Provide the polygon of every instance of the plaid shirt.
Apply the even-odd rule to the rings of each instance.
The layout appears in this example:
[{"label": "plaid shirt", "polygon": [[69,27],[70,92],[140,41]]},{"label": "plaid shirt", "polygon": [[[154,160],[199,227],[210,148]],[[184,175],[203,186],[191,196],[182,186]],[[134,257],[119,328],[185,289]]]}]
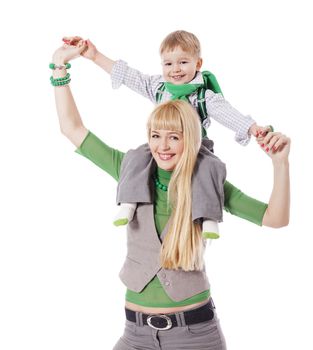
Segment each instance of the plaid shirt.
[{"label": "plaid shirt", "polygon": [[[216,94],[210,90],[206,90],[205,97],[207,112],[207,119],[203,120],[203,125],[206,129],[210,126],[211,118],[235,132],[235,140],[242,145],[246,145],[250,139],[248,132],[250,126],[256,122],[249,116],[244,116],[227,102],[220,93]],[[112,86],[115,90],[123,84],[132,90],[151,100],[155,105],[156,101],[156,95],[158,90],[164,81],[164,78],[160,75],[146,75],[135,69],[129,67],[126,62],[119,60],[114,64],[111,74]],[[197,93],[195,92],[188,97],[193,107],[197,109],[198,104]],[[201,72],[198,72],[195,77],[190,83],[193,84],[203,84],[203,80]],[[163,95],[162,102],[167,101],[171,99],[171,94],[164,90]]]}]

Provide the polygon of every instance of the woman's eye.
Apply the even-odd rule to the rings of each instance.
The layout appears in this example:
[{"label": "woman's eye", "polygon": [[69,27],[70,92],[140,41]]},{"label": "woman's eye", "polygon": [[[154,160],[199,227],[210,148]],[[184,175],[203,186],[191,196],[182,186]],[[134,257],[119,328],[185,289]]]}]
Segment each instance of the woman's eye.
[{"label": "woman's eye", "polygon": [[150,137],[153,138],[157,138],[160,137],[156,134],[154,134]]},{"label": "woman's eye", "polygon": [[171,139],[176,141],[180,139],[176,136],[171,136]]}]

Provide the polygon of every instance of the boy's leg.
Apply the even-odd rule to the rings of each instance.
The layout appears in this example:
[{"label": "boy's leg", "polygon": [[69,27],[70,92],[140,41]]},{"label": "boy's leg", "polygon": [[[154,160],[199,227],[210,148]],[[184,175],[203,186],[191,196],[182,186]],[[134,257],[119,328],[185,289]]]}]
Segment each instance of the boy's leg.
[{"label": "boy's leg", "polygon": [[117,226],[127,225],[128,223],[132,221],[137,205],[136,203],[121,203],[119,209],[119,210],[113,222],[114,225]]},{"label": "boy's leg", "polygon": [[218,226],[217,223],[222,221],[223,216],[224,196],[224,184],[226,177],[226,168],[224,163],[219,160],[210,150],[212,146],[212,141],[204,138],[202,144],[196,163],[192,181],[192,216],[193,220],[199,220],[203,221],[203,236],[206,238],[219,238]]},{"label": "boy's leg", "polygon": [[122,162],[118,187],[117,192],[117,204],[124,203],[136,203],[140,202],[145,203],[152,203],[152,197],[150,187],[151,183],[150,182],[151,174],[155,169],[152,156],[148,144],[144,144],[136,149],[128,151],[125,155]]},{"label": "boy's leg", "polygon": [[153,160],[148,144],[146,144],[126,153],[122,162],[118,187],[117,190],[117,204],[120,204],[120,209],[114,220],[114,225],[118,226],[125,225],[132,220],[138,203],[152,203],[152,198],[150,184],[151,173],[154,171]]},{"label": "boy's leg", "polygon": [[213,220],[205,219],[204,219],[202,223],[202,234],[203,238],[210,239],[216,239],[220,237],[219,233],[218,222]]}]

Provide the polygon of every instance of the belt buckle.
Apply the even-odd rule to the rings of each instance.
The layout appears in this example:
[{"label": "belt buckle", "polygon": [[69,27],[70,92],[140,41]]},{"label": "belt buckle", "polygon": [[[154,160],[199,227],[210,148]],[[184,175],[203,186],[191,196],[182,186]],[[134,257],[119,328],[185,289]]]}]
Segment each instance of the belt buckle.
[{"label": "belt buckle", "polygon": [[[147,318],[147,324],[152,328],[156,330],[167,330],[171,328],[172,328],[172,323],[171,318],[163,314],[155,314],[153,315],[149,315]],[[167,324],[165,327],[161,328],[152,324],[152,319],[154,318],[160,318],[166,320]]]}]

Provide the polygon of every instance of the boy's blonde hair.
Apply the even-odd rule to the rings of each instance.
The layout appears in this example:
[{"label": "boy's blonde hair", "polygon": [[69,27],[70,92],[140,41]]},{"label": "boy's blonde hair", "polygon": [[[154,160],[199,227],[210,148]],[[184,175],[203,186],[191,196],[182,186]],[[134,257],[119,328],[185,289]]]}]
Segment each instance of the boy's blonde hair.
[{"label": "boy's blonde hair", "polygon": [[168,232],[163,242],[161,252],[161,261],[162,267],[169,269],[182,269],[186,271],[201,270],[203,267],[203,242],[200,225],[192,222],[192,204],[191,181],[194,167],[201,143],[201,129],[199,119],[197,114],[193,107],[187,102],[180,100],[175,100],[166,102],[157,106],[150,116],[147,126],[149,138],[150,140],[151,130],[172,130],[182,132],[183,136],[184,148],[182,155],[172,174],[168,189],[168,203],[172,210]]},{"label": "boy's blonde hair", "polygon": [[175,49],[176,47],[180,47],[183,51],[187,52],[197,57],[201,57],[201,48],[200,43],[197,37],[192,33],[182,30],[178,30],[180,31],[175,31],[167,35],[160,45],[160,54],[164,54],[162,53],[166,51],[171,51]]}]

